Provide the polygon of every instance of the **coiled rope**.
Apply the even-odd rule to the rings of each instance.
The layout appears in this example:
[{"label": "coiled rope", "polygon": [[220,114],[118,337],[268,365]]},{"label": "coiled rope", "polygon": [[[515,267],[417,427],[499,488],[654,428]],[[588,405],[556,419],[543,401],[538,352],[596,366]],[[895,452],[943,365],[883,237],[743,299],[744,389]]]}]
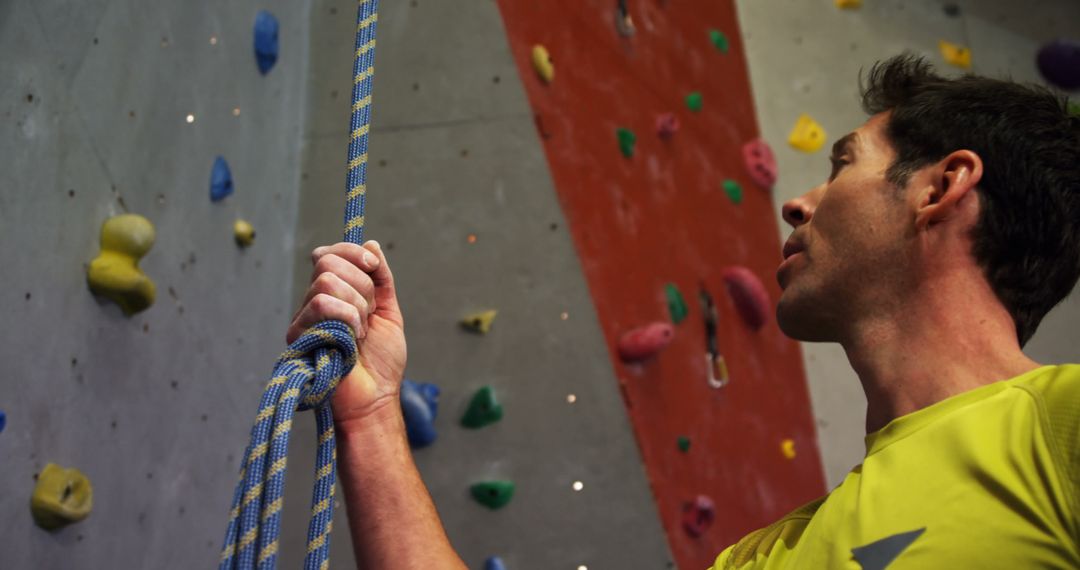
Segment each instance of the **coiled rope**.
[{"label": "coiled rope", "polygon": [[[331,398],[337,385],[356,363],[357,349],[352,329],[340,321],[325,321],[311,328],[289,346],[276,363],[272,377],[264,391],[242,464],[221,556],[219,569],[271,569],[276,567],[289,437],[295,411],[313,409],[316,414],[318,441],[315,481],[305,563],[305,570],[324,570],[328,568],[335,488],[336,453]],[[346,196],[344,239],[348,242],[361,244],[363,235],[368,141],[378,0],[360,0],[358,10]]]}]

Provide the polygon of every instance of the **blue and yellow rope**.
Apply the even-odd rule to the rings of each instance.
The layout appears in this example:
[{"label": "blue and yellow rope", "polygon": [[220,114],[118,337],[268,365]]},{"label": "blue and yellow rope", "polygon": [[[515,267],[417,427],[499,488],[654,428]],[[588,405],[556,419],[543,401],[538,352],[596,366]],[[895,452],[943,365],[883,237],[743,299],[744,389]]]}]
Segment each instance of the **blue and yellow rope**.
[{"label": "blue and yellow rope", "polygon": [[[264,392],[242,463],[239,482],[235,491],[219,569],[267,569],[276,568],[289,438],[295,411],[315,410],[318,434],[315,482],[305,564],[305,570],[325,570],[328,566],[334,502],[336,449],[330,400],[337,385],[356,363],[357,348],[352,329],[340,321],[325,321],[311,328],[289,346],[276,363],[272,377]],[[344,240],[353,243],[362,243],[366,184],[367,150],[374,65],[377,0],[360,0],[358,11],[348,166]]]}]

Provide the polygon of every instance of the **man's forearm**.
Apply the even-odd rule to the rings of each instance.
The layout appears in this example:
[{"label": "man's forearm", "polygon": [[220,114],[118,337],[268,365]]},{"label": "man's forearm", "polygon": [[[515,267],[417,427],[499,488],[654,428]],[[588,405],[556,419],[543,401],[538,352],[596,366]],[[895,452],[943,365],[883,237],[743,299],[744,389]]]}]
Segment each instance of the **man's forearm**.
[{"label": "man's forearm", "polygon": [[338,468],[344,492],[348,517],[358,568],[388,570],[425,568],[434,570],[466,568],[450,544],[431,498],[415,466],[405,433],[404,422],[399,407],[391,405],[353,425],[337,426]]}]

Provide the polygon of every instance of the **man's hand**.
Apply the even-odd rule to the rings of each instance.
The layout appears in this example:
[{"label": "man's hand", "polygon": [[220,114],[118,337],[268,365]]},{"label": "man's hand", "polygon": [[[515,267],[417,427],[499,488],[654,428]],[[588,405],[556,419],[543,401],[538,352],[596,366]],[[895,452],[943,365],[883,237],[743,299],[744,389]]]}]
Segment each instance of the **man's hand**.
[{"label": "man's hand", "polygon": [[392,273],[378,242],[369,241],[362,245],[343,243],[316,248],[312,254],[314,269],[311,285],[287,332],[287,342],[291,343],[310,327],[324,320],[340,320],[351,327],[356,337],[359,351],[357,364],[336,389],[332,402],[335,424],[344,429],[356,424],[387,405],[398,406],[400,387],[406,363],[406,348],[403,319],[397,300]]}]

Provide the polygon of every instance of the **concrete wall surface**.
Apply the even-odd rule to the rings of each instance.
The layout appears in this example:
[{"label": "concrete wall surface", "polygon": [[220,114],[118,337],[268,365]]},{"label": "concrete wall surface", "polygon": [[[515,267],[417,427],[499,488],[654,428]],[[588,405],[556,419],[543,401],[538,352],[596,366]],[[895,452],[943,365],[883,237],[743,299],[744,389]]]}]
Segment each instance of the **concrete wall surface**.
[{"label": "concrete wall surface", "polygon": [[[782,203],[806,192],[828,175],[827,149],[811,154],[800,153],[787,144],[787,136],[800,113],[807,113],[823,125],[831,141],[856,128],[866,119],[858,103],[858,75],[876,61],[907,50],[926,55],[941,71],[952,74],[963,72],[946,64],[938,50],[939,39],[971,47],[973,73],[1040,82],[1034,56],[1042,43],[1057,37],[1080,38],[1080,4],[1072,0],[1041,0],[1034,2],[1014,2],[1007,0],[866,0],[860,10],[838,10],[832,0],[737,0],[762,136],[772,144],[781,173],[774,194],[778,220]],[[803,344],[803,351],[827,480],[830,487],[839,484],[849,469],[861,461],[865,450],[863,441],[865,402],[861,387],[839,345]],[[1080,345],[1075,330],[1080,318],[1080,301],[1075,294],[1050,314],[1025,350],[1033,358],[1046,363],[1080,361]],[[957,6],[957,16],[947,15],[945,5]],[[791,229],[780,220],[781,232],[785,240]]]},{"label": "concrete wall surface", "polygon": [[[1,345],[0,406],[8,420],[0,439],[0,567],[13,569],[206,568],[216,565],[239,463],[261,390],[283,342],[288,310],[305,86],[308,6],[284,1],[216,3],[119,0],[0,1],[0,257],[5,287],[0,299],[8,330]],[[128,319],[114,304],[96,299],[87,288],[86,266],[99,252],[99,230],[107,217],[124,212],[140,213],[156,225],[157,241],[140,266],[157,284],[157,301],[147,310]],[[48,461],[82,470],[93,483],[94,509],[88,519],[53,534],[34,527],[28,506],[36,474]],[[258,9],[269,9],[281,20],[281,59],[268,76],[260,77],[252,50],[252,26]],[[211,165],[219,153],[230,161],[237,193],[213,205],[207,196]],[[255,245],[241,251],[233,241],[232,223],[237,216],[249,220],[258,231]]]}]

